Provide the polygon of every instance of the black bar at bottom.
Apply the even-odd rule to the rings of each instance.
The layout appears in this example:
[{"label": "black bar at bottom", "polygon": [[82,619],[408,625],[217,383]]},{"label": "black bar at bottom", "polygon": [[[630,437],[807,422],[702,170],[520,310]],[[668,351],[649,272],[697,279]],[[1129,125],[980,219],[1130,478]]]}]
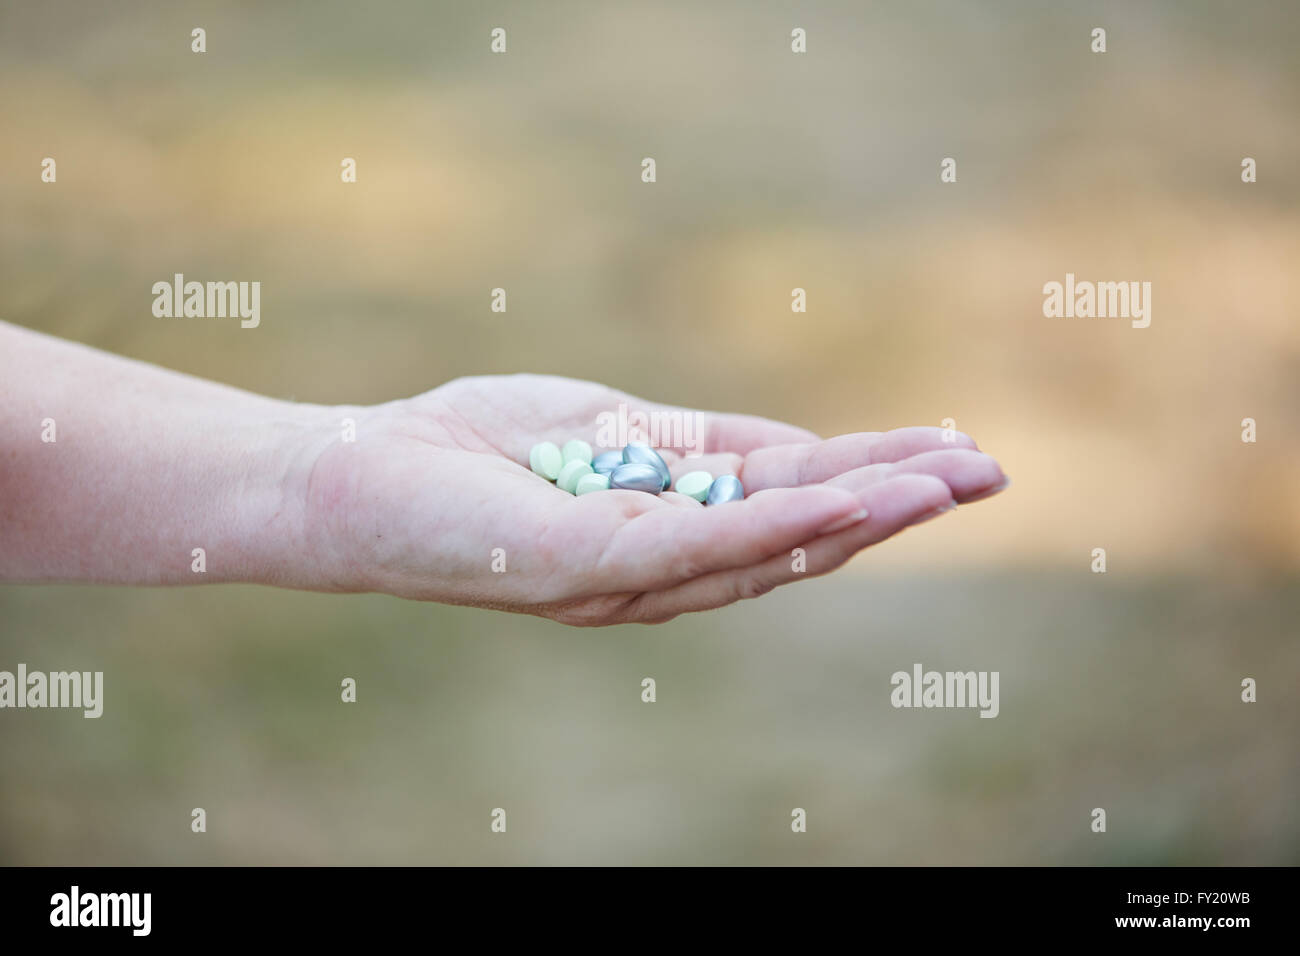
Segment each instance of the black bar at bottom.
[{"label": "black bar at bottom", "polygon": [[1293,934],[1295,869],[1259,868],[740,869],[544,869],[300,868],[0,868],[0,929],[7,944],[23,939],[88,944],[117,940],[214,943],[280,940],[293,943],[402,940],[413,931],[434,930],[442,940],[495,941],[512,928],[531,936],[535,945],[556,938],[577,942],[609,927],[621,935],[604,938],[606,945],[634,945],[637,938],[656,945],[723,934],[729,941],[754,933],[770,938],[788,931],[808,938],[846,931],[851,939],[886,941],[894,932],[928,945],[939,940],[993,941],[1063,937],[1130,936],[1139,941],[1235,940]]}]

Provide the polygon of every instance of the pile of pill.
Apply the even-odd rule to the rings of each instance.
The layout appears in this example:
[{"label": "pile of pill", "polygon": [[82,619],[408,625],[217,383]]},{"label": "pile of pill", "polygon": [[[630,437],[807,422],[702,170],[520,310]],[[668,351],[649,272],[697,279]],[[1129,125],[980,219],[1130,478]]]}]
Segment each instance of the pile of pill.
[{"label": "pile of pill", "polygon": [[[556,484],[562,490],[580,496],[591,492],[612,489],[635,490],[657,495],[670,488],[671,478],[668,466],[657,452],[647,445],[639,443],[628,444],[620,451],[607,451],[593,457],[593,448],[584,441],[575,439],[567,442],[562,449],[552,442],[543,442],[533,446],[529,454],[529,466],[534,473]],[[708,505],[744,499],[742,483],[733,475],[714,476],[706,471],[694,471],[679,477],[673,490]]]}]

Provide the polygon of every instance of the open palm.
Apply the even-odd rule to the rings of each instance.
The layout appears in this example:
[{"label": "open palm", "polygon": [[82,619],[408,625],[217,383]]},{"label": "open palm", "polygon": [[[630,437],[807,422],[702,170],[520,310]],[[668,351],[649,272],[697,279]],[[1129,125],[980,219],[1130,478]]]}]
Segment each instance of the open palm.
[{"label": "open palm", "polygon": [[680,450],[660,449],[675,478],[694,469],[739,476],[747,499],[710,508],[670,491],[658,496],[632,491],[607,491],[574,497],[532,473],[526,465],[529,448],[537,442],[582,438],[596,447],[599,417],[623,406],[644,413],[685,411],[635,398],[597,384],[550,376],[516,375],[461,378],[416,398],[365,409],[358,422],[357,442],[331,444],[314,465],[308,497],[311,525],[321,531],[314,545],[339,590],[378,590],[402,596],[532,613],[575,625],[653,622],[763,594],[780,584],[833,570],[859,550],[964,502],[985,498],[1007,484],[999,466],[966,436],[923,427],[843,435],[827,440],[790,425],[744,415],[698,413],[698,455],[685,459]]}]

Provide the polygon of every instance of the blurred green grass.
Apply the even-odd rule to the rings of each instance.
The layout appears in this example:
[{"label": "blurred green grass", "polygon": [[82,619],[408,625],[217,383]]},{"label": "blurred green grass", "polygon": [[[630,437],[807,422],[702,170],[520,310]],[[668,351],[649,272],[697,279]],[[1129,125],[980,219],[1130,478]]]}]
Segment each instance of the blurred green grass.
[{"label": "blurred green grass", "polygon": [[[652,628],[574,630],[536,619],[363,596],[321,596],[243,587],[126,591],[70,587],[0,591],[7,663],[104,670],[106,711],[97,722],[66,711],[9,711],[0,740],[0,856],[9,863],[80,864],[500,863],[1289,864],[1298,859],[1296,728],[1300,710],[1293,686],[1300,650],[1291,638],[1300,596],[1293,578],[1234,589],[1212,580],[1024,572],[828,578],[780,590],[766,599]],[[991,721],[971,711],[897,711],[888,706],[890,674],[918,662],[928,668],[1000,670],[1001,714]],[[791,808],[807,809],[810,831],[797,839],[788,831]],[[189,810],[200,805],[208,813],[208,833],[189,833]],[[1240,678],[1259,680],[1259,703],[1240,702]],[[507,836],[488,832],[494,807],[508,810]],[[1090,833],[1090,810],[1107,808],[1109,831]],[[357,679],[358,703],[339,700],[344,676]],[[656,679],[658,702],[641,703],[641,679]]]}]

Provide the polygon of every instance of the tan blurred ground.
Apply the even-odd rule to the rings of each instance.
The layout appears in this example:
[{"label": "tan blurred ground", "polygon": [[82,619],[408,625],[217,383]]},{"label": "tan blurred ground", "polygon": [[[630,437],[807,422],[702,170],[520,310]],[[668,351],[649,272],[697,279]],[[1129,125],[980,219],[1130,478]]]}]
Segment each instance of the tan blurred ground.
[{"label": "tan blurred ground", "polygon": [[[576,634],[544,623],[391,601],[229,589],[167,592],[11,588],[0,592],[0,665],[68,666],[103,656],[110,695],[102,722],[13,713],[0,720],[0,776],[0,857],[23,862],[307,861],[1296,862],[1296,579],[1300,566],[1300,313],[1299,8],[1288,4],[856,4],[410,4],[4,5],[0,24],[0,318],[258,391],[316,401],[375,401],[418,392],[461,374],[528,369],[598,379],[652,399],[777,415],[826,433],[953,420],[1005,464],[1012,490],[865,555],[837,577],[659,629]],[[1004,715],[994,722],[890,710],[887,674],[913,662],[1003,670]],[[262,326],[152,318],[150,285],[174,274],[262,281]],[[1065,275],[1153,282],[1153,324],[1042,317],[1042,285]],[[514,805],[509,849],[488,842],[476,813]],[[798,804],[818,823],[796,848],[783,821]],[[188,834],[188,808],[204,804],[219,823],[205,839]],[[360,675],[362,704],[345,711],[334,690],[343,674]],[[1085,831],[1088,809],[1116,807],[1105,843]],[[661,704],[640,705],[636,688],[647,673],[660,679]],[[1260,704],[1235,702],[1241,676],[1261,678]],[[511,52],[488,55],[488,30],[506,26]],[[1109,53],[1088,53],[1089,30],[1107,27]],[[1087,572],[1092,548],[1108,548],[1109,574]],[[789,53],[791,27],[808,29],[809,54]],[[339,184],[341,157],[358,159],[359,183]],[[191,27],[208,29],[208,54],[189,53]],[[808,289],[809,314],[790,314],[792,287]],[[1259,183],[1240,183],[1241,157],[1259,160]],[[942,157],[958,159],[958,183],[938,183]],[[658,183],[639,182],[641,157],[657,158]],[[57,158],[58,184],[39,182],[42,157]],[[487,308],[495,286],[509,290],[508,314]],[[1259,421],[1258,444],[1240,443],[1242,418]]]}]

